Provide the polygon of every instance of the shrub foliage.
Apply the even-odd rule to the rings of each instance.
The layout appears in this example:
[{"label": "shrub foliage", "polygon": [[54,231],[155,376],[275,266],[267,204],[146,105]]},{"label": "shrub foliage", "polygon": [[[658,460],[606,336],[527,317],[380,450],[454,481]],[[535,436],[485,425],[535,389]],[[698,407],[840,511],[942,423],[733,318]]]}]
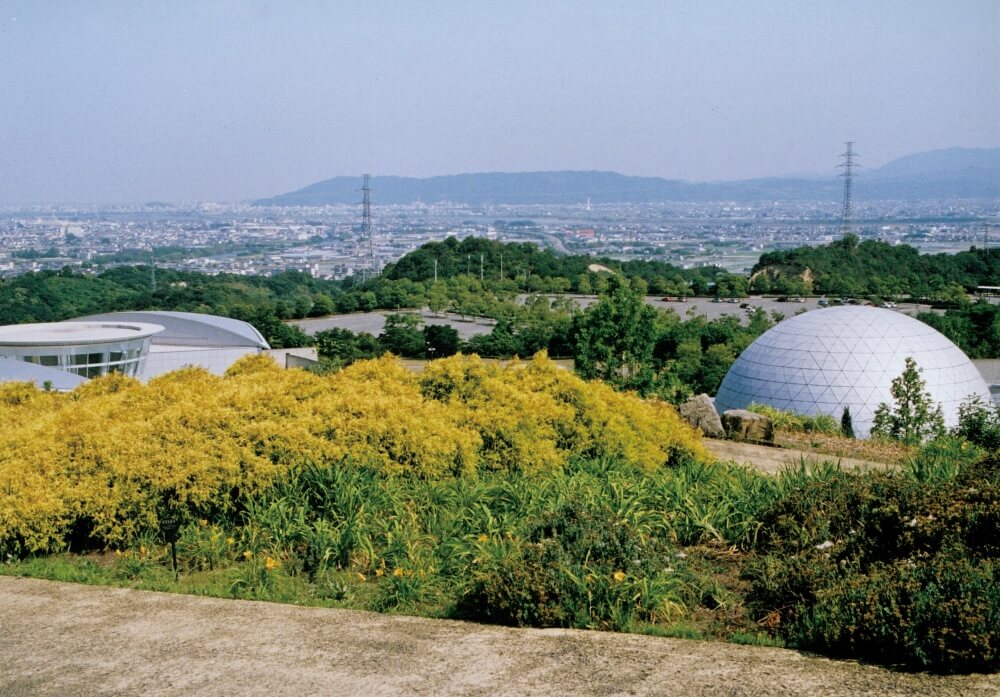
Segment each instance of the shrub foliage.
[{"label": "shrub foliage", "polygon": [[221,378],[193,368],[154,379],[147,385],[116,375],[97,379],[68,394],[44,393],[24,384],[0,385],[0,554],[63,550],[68,543],[120,544],[155,526],[165,499],[198,517],[233,508],[238,497],[265,489],[292,464],[349,462],[384,474],[433,477],[489,471],[536,471],[563,467],[572,456],[613,457],[639,468],[654,469],[689,455],[705,456],[697,434],[682,422],[670,406],[619,393],[602,384],[585,382],[540,357],[508,368],[487,365],[475,357],[458,356],[435,362],[420,376],[407,371],[391,358],[359,362],[330,377],[280,369],[265,355],[244,359]]},{"label": "shrub foliage", "polygon": [[862,477],[843,473],[790,488],[762,516],[761,552],[746,570],[752,585],[749,602],[761,619],[795,645],[837,655],[852,656],[913,668],[952,671],[993,671],[1000,667],[1000,585],[997,580],[1000,545],[995,535],[1000,523],[1000,490],[995,479],[971,476],[972,468],[954,478],[921,481],[895,474],[871,473]]}]

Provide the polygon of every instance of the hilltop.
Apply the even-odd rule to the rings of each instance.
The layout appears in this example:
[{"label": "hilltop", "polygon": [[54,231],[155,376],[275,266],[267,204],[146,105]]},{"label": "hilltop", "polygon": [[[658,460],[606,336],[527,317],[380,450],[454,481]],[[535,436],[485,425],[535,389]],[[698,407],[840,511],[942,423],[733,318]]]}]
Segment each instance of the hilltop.
[{"label": "hilltop", "polygon": [[[624,203],[785,200],[837,201],[841,194],[841,182],[833,171],[827,176],[805,177],[781,177],[713,182],[692,182],[674,179],[632,176],[606,171],[553,171],[549,172],[475,173],[419,178],[384,176],[373,176],[374,199],[381,204],[431,203],[445,201],[474,205],[491,204],[564,204],[581,203],[590,199],[592,203]],[[907,155],[874,170],[861,169],[855,182],[854,193],[857,200],[906,199],[1000,199],[1000,148],[986,149],[953,148]],[[360,200],[359,175],[334,177],[291,192],[252,202],[264,206],[315,206],[356,203]]]}]

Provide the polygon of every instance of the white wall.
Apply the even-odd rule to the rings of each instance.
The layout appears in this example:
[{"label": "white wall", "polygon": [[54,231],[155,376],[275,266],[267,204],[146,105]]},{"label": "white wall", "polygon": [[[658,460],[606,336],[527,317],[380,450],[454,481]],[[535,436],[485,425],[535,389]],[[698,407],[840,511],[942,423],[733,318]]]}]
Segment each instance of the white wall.
[{"label": "white wall", "polygon": [[242,356],[258,353],[259,349],[252,347],[203,348],[157,346],[153,345],[139,376],[140,380],[144,382],[154,377],[192,365],[202,367],[214,374],[221,375]]}]

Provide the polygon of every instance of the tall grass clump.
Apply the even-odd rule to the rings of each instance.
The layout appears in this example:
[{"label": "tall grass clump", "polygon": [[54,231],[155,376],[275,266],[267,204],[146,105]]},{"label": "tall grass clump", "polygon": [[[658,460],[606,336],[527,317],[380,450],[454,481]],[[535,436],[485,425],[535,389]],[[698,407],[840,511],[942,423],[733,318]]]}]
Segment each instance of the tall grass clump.
[{"label": "tall grass clump", "polygon": [[808,415],[798,414],[788,411],[781,410],[766,404],[753,403],[747,407],[748,410],[769,417],[775,429],[795,433],[818,433],[826,435],[842,435],[841,423],[834,417],[826,414]]}]

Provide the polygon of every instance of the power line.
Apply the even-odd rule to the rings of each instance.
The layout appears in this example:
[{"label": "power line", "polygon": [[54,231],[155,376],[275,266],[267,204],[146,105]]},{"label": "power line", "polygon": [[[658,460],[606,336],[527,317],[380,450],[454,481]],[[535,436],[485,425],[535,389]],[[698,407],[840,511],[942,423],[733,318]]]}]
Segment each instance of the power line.
[{"label": "power line", "polygon": [[362,232],[367,238],[370,268],[373,276],[377,273],[376,257],[374,244],[370,194],[371,190],[370,183],[370,174],[363,174],[363,209]]},{"label": "power line", "polygon": [[843,206],[841,220],[841,235],[845,236],[851,233],[853,221],[852,198],[852,182],[854,171],[857,166],[853,158],[857,155],[853,152],[853,141],[848,141],[846,152],[839,156],[845,160],[838,167],[844,170],[840,176],[844,178],[844,183]]}]

